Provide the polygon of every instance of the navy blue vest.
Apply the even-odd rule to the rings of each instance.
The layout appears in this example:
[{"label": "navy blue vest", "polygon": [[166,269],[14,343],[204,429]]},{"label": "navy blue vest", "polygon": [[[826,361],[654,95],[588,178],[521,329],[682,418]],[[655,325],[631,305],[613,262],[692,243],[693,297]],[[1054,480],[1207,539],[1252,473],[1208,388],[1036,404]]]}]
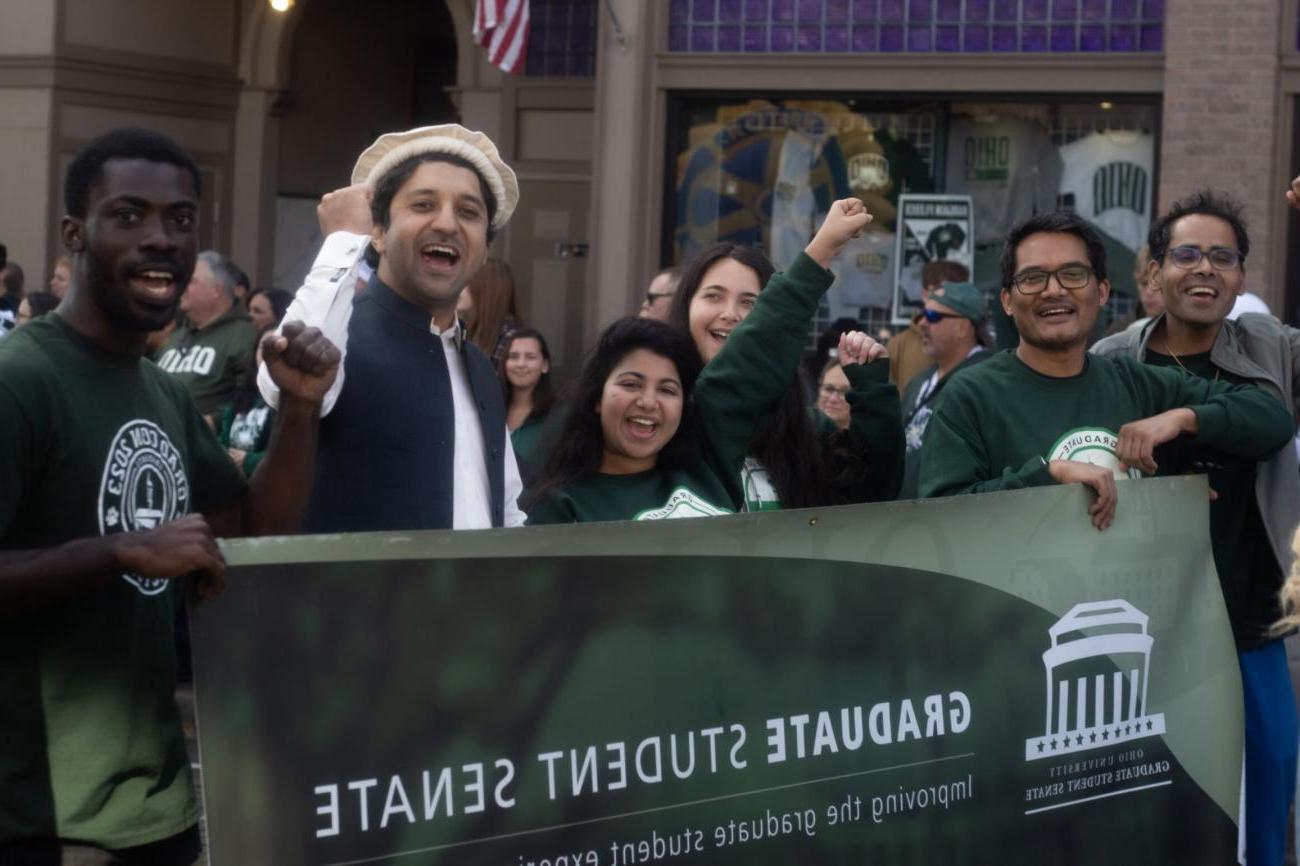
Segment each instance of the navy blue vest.
[{"label": "navy blue vest", "polygon": [[[453,468],[456,457],[453,397],[442,340],[430,331],[431,316],[394,293],[375,276],[366,290],[355,298],[349,324],[343,388],[333,409],[321,422],[314,486],[304,530],[311,533],[452,528],[453,513]],[[467,340],[460,347],[484,436],[492,526],[503,526],[505,410],[501,387],[489,359]]]}]

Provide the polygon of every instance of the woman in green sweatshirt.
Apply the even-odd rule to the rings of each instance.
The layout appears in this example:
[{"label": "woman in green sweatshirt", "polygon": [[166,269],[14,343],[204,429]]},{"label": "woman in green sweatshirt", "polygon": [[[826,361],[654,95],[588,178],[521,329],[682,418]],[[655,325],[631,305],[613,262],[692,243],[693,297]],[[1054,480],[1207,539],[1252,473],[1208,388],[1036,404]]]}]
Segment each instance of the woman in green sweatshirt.
[{"label": "woman in green sweatshirt", "polygon": [[[686,265],[668,321],[690,334],[708,371],[717,364],[742,365],[754,375],[776,377],[783,390],[752,434],[741,469],[727,481],[737,510],[769,510],[784,507],[806,507],[893,499],[899,491],[903,473],[904,444],[898,391],[888,383],[888,361],[844,368],[849,381],[850,424],[844,431],[809,405],[797,373],[809,326],[821,298],[835,278],[824,266],[800,255],[785,276],[797,289],[767,304],[774,268],[760,250],[724,242],[704,251]],[[730,413],[735,395],[728,393],[720,405],[701,404],[703,414]]]},{"label": "woman in green sweatshirt", "polygon": [[[825,267],[870,218],[859,201],[851,199],[835,203],[820,231],[789,271],[773,276],[746,316],[702,373],[700,353],[687,331],[644,320],[621,320],[606,330],[586,364],[567,407],[564,424],[540,476],[528,510],[530,523],[542,523],[696,516],[731,512],[738,505],[741,470],[756,434],[768,424],[795,374],[804,336],[819,299],[834,278]],[[844,341],[846,372],[852,381],[862,363],[882,357],[884,350],[864,335],[854,334]],[[897,425],[897,391],[892,396]]]}]

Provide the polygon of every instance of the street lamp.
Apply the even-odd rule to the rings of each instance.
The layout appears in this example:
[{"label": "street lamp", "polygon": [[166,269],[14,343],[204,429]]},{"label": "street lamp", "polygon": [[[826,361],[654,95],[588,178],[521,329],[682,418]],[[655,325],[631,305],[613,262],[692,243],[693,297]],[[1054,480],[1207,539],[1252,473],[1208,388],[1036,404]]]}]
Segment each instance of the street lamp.
[{"label": "street lamp", "polygon": [[274,11],[281,13],[287,12],[293,5],[294,0],[268,0],[269,4]]}]

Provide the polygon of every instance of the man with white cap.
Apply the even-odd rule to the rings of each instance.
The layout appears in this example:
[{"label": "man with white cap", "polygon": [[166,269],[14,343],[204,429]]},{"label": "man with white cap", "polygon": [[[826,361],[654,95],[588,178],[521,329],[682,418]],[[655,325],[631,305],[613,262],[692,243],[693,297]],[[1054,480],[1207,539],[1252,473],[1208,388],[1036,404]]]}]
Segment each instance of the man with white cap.
[{"label": "man with white cap", "polygon": [[[352,174],[353,187],[325,196],[319,212],[324,230],[342,226],[349,230],[330,231],[317,260],[284,319],[318,326],[345,352],[339,379],[324,404],[315,482],[305,530],[315,532],[500,527],[524,522],[516,502],[522,486],[507,432],[500,385],[489,360],[467,339],[454,311],[461,291],[485,262],[488,243],[510,217],[518,201],[517,179],[488,137],[453,123],[383,135],[361,154]],[[364,291],[356,292],[357,272],[368,245],[379,260]],[[278,394],[263,372],[258,387],[273,406]]]}]

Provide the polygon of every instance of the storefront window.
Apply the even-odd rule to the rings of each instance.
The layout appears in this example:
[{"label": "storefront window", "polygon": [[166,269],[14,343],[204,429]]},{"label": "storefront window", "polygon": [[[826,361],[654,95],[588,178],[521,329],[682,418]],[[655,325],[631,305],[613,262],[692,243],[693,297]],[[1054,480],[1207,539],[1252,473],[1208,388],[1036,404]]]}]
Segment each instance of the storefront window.
[{"label": "storefront window", "polygon": [[717,241],[760,247],[779,269],[788,266],[808,242],[832,201],[848,196],[861,198],[876,218],[865,235],[852,243],[835,267],[838,276],[818,317],[821,324],[846,316],[874,325],[904,321],[920,299],[920,270],[927,261],[955,261],[967,268],[973,281],[991,294],[1000,288],[999,258],[1003,237],[1012,226],[1035,213],[1067,207],[1088,219],[1104,234],[1117,316],[1131,310],[1136,292],[1132,269],[1151,217],[1156,159],[1156,101],[1115,102],[1077,98],[1043,103],[940,101],[902,104],[848,96],[818,99],[678,99],[673,102],[678,140],[673,144],[665,258],[679,263]]},{"label": "storefront window", "polygon": [[676,52],[771,52],[828,53],[927,52],[1156,52],[1162,51],[1165,0],[671,0],[668,48]]}]

